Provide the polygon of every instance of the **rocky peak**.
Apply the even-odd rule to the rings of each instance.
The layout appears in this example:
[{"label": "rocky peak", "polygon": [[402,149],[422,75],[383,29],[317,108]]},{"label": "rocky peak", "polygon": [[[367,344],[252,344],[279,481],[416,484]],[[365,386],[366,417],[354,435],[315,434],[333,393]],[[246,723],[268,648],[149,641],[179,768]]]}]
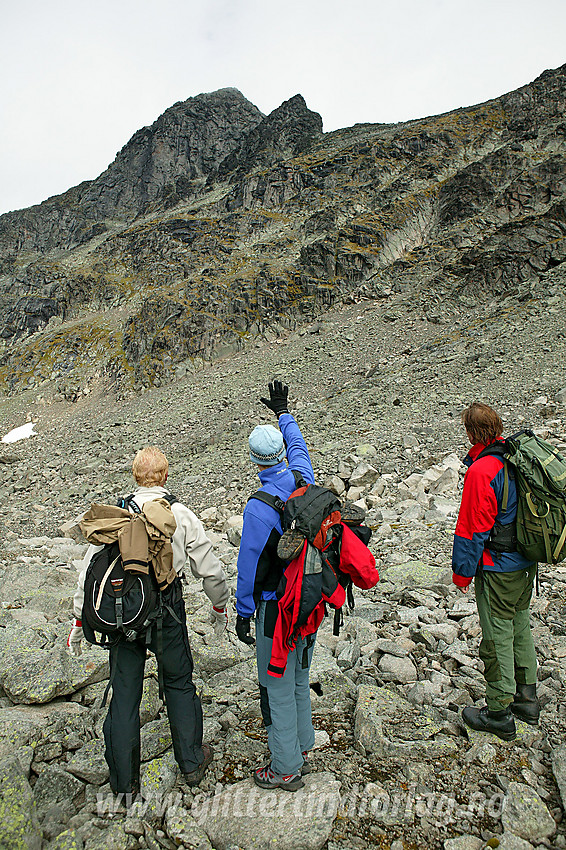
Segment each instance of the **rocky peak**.
[{"label": "rocky peak", "polygon": [[105,232],[108,221],[127,220],[147,209],[149,205],[160,202],[166,207],[198,193],[203,181],[239,144],[244,136],[263,119],[263,114],[235,88],[225,88],[215,92],[202,94],[171,106],[150,126],[138,130],[116,156],[115,160],[99,177],[29,209],[6,214],[0,217],[0,242],[10,253],[13,248],[44,252],[54,247],[71,248]]},{"label": "rocky peak", "polygon": [[232,183],[252,168],[273,164],[277,160],[293,157],[309,149],[314,141],[322,132],[322,117],[317,113],[309,110],[304,99],[300,94],[296,94],[272,112],[248,132],[239,145],[221,164],[217,174],[221,177],[232,172]]},{"label": "rocky peak", "polygon": [[235,88],[227,88],[211,93],[205,93],[176,104],[167,110],[150,126],[139,130],[118,154],[113,164],[94,182],[88,194],[95,203],[100,214],[112,215],[117,212],[142,212],[149,203],[165,197],[168,205],[198,192],[198,181],[213,171],[263,118],[262,113]]}]

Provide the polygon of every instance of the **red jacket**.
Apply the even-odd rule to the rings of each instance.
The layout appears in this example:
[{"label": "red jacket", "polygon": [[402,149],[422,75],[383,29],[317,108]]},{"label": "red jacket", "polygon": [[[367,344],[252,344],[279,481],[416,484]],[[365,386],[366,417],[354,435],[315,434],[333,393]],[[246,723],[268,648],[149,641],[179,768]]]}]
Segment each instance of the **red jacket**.
[{"label": "red jacket", "polygon": [[470,584],[480,564],[485,571],[508,572],[528,568],[532,564],[517,551],[497,554],[489,548],[489,537],[496,521],[511,523],[515,521],[517,509],[517,497],[514,477],[510,474],[507,512],[502,513],[502,503],[504,483],[504,463],[500,456],[490,455],[477,459],[480,452],[487,448],[482,444],[475,444],[464,461],[469,468],[465,476],[461,504],[454,537],[452,559],[453,581],[459,588],[465,588]]},{"label": "red jacket", "polygon": [[[279,602],[278,616],[274,632],[271,658],[267,668],[269,675],[280,678],[284,675],[288,655],[294,648],[298,639],[316,633],[326,613],[326,602],[338,609],[344,604],[346,596],[344,588],[335,573],[330,568],[317,573],[305,572],[305,559],[309,557],[318,558],[324,556],[306,541],[300,555],[291,562],[284,573],[285,591]],[[355,585],[364,589],[372,588],[379,581],[379,576],[372,553],[347,525],[342,524],[340,556],[340,570],[350,576]],[[301,607],[309,597],[316,602],[306,622],[300,626],[295,625],[300,615]]]}]

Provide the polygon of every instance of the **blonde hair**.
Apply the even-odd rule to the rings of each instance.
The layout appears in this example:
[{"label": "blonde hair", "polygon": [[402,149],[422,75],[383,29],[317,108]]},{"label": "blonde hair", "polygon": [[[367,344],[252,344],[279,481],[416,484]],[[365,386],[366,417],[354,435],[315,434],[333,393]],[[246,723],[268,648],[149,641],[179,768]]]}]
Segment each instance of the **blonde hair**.
[{"label": "blonde hair", "polygon": [[138,451],[133,461],[132,468],[133,474],[137,484],[141,486],[155,486],[163,485],[166,481],[168,470],[168,460],[162,451],[155,446],[149,446]]}]

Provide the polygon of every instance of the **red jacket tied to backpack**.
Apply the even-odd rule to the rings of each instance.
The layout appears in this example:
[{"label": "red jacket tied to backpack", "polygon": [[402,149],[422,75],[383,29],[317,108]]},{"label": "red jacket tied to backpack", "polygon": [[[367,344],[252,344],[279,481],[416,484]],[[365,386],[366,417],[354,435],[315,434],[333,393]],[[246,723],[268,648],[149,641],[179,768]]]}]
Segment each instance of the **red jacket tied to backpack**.
[{"label": "red jacket tied to backpack", "polygon": [[339,609],[347,599],[343,581],[350,578],[353,584],[363,589],[368,589],[376,585],[379,579],[374,557],[368,548],[348,526],[342,523],[338,526],[341,531],[337,541],[339,545],[339,568],[335,569],[327,552],[321,552],[306,540],[299,555],[289,563],[283,578],[284,591],[279,601],[279,615],[276,622],[268,673],[272,676],[280,678],[284,675],[289,652],[293,650],[298,639],[315,633],[325,615],[327,603]]}]

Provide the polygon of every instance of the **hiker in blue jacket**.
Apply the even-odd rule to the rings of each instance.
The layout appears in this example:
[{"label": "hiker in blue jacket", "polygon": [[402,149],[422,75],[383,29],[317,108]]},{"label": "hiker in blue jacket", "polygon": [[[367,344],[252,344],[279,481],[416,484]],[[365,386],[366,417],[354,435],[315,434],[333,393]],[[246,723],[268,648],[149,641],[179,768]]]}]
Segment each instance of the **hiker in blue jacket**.
[{"label": "hiker in blue jacket", "polygon": [[[293,791],[303,786],[301,775],[310,771],[307,756],[314,743],[310,701],[309,672],[315,637],[298,640],[295,648],[289,655],[285,674],[281,679],[267,676],[267,667],[270,660],[273,634],[278,613],[276,590],[287,564],[277,556],[277,546],[282,530],[280,513],[274,508],[258,499],[250,499],[245,507],[243,529],[237,565],[236,631],[239,639],[250,646],[255,642],[250,632],[251,618],[256,617],[256,651],[262,715],[268,734],[271,762],[253,773],[255,783],[262,788],[281,787]],[[314,483],[314,473],[305,441],[294,418],[288,411],[288,387],[276,380],[269,387],[270,399],[260,399],[278,418],[279,430],[272,425],[258,425],[249,436],[250,460],[257,465],[262,491],[286,500],[297,487],[292,470],[299,472],[307,483]]]}]

